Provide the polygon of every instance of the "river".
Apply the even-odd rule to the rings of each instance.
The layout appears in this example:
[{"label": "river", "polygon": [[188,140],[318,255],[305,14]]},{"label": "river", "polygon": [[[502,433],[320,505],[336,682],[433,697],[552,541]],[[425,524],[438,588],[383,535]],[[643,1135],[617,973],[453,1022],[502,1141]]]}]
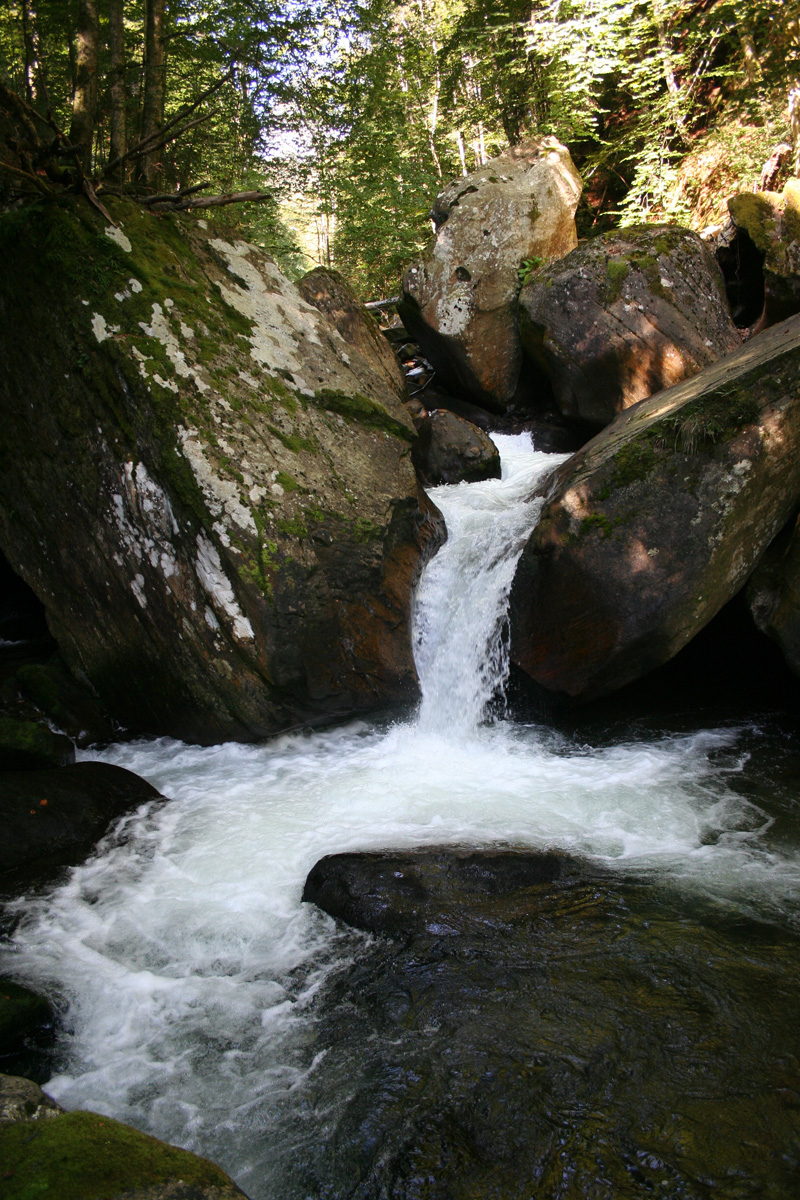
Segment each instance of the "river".
[{"label": "river", "polygon": [[[767,1119],[778,1148],[756,1149],[777,1162],[771,1175],[735,1162],[704,1181],[702,1164],[679,1179],[664,1153],[629,1173],[630,1195],[756,1195],[790,1196],[782,1181],[800,1160],[800,1055],[798,1009],[797,899],[800,894],[800,843],[796,784],[763,767],[795,752],[782,730],[762,721],[644,732],[638,728],[594,742],[505,714],[502,690],[508,667],[503,615],[516,559],[539,511],[527,496],[562,458],[534,452],[527,436],[496,437],[503,459],[503,480],[433,490],[448,523],[449,541],[425,571],[415,602],[415,652],[424,694],[419,710],[403,719],[359,722],[321,732],[283,736],[263,745],[190,746],[164,739],[124,743],[84,755],[125,766],[150,780],[170,801],[147,806],[124,819],[95,855],[63,884],[19,903],[22,918],[0,967],[60,998],[64,1016],[49,1092],[67,1108],[92,1107],[215,1159],[257,1200],[358,1195],[346,1154],[337,1151],[337,1089],[357,1094],[362,1060],[372,1071],[420,1035],[401,1025],[385,1044],[356,1021],[350,1046],[320,1036],[320,1006],[346,972],[387,951],[387,943],[342,928],[300,899],[306,873],[321,855],[339,851],[449,844],[557,849],[649,890],[637,912],[638,929],[679,918],[696,978],[684,987],[714,991],[704,973],[717,952],[704,944],[710,928],[726,959],[712,964],[722,997],[708,1023],[721,1046],[706,1057],[742,1071],[762,1109],[764,1087],[779,1107]],[[629,1013],[637,1003],[617,982],[619,1021],[607,1078],[619,1078]],[[591,1009],[610,1002],[584,978],[571,984]],[[776,1003],[766,1017],[757,994],[763,987]],[[761,1031],[749,1056],[743,1046],[753,1024]],[[597,984],[618,970],[611,952]],[[419,1053],[440,1054],[434,1032]],[[409,1188],[385,1194],[456,1195]],[[573,1195],[563,1181],[541,1195]],[[768,969],[776,954],[782,963],[777,983]],[[723,1076],[708,1085],[722,1103]],[[757,1080],[759,1070],[776,1075],[768,1087]],[[617,965],[628,971],[632,955],[627,950]],[[619,1195],[612,1188],[573,1194]],[[752,1123],[748,1108],[732,1119]]]}]

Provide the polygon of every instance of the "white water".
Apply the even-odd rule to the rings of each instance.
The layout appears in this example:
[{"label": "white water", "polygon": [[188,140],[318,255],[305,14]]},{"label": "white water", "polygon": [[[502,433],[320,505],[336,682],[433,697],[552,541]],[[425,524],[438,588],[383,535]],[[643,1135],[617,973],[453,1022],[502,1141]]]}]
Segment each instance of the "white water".
[{"label": "white water", "polygon": [[119,745],[100,756],[146,776],[171,800],[128,817],[100,853],[49,895],[24,904],[25,920],[1,969],[61,993],[68,1008],[62,1070],[47,1087],[64,1106],[96,1108],[217,1159],[256,1200],[287,1200],[292,1159],[319,1138],[319,1115],[303,1099],[316,1070],[309,1002],[328,972],[369,940],[337,929],[330,919],[299,901],[306,873],[322,854],[345,850],[447,843],[555,847],[613,862],[618,868],[655,871],[682,889],[695,888],[727,904],[788,907],[800,891],[800,872],[795,850],[777,851],[770,841],[770,818],[731,787],[742,767],[741,730],[710,730],[589,749],[541,727],[479,723],[506,669],[497,641],[516,556],[538,513],[524,499],[535,477],[561,461],[500,438],[504,480],[439,489],[433,495],[446,514],[451,539],[423,577],[417,602],[416,650],[425,694],[418,719],[386,728],[360,723],[310,736],[287,736],[259,748],[232,744],[206,749],[163,740]]}]

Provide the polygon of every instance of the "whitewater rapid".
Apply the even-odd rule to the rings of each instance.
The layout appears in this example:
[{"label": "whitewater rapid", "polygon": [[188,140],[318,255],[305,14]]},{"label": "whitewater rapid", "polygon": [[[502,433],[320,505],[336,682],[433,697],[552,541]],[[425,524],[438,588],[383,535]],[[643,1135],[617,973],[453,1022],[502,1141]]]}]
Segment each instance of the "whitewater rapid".
[{"label": "whitewater rapid", "polygon": [[756,730],[732,728],[665,734],[591,748],[543,726],[484,720],[497,704],[508,666],[502,627],[514,565],[541,505],[528,497],[562,459],[533,452],[529,439],[497,438],[503,459],[503,480],[434,489],[433,498],[445,514],[450,539],[423,575],[415,606],[415,649],[424,696],[416,717],[394,724],[355,723],[321,733],[280,737],[262,746],[193,747],[165,739],[125,743],[85,755],[130,768],[150,781],[170,800],[145,806],[124,819],[89,861],[49,893],[19,902],[20,924],[0,963],[2,970],[60,997],[65,1012],[56,1074],[46,1088],[66,1108],[92,1107],[217,1160],[255,1200],[286,1200],[292,1161],[321,1130],[303,1106],[305,1090],[315,1071],[313,998],[327,977],[370,944],[367,936],[347,931],[300,899],[305,875],[320,856],[338,851],[451,843],[555,848],[598,859],[623,871],[651,872],[729,904],[784,913],[793,907],[800,889],[798,849],[772,838],[774,817],[736,788]]}]

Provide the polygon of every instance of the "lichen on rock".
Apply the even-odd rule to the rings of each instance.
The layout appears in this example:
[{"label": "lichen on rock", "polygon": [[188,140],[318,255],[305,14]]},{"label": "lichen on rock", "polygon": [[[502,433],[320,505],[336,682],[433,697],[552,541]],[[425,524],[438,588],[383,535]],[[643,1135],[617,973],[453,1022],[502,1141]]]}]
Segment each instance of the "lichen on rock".
[{"label": "lichen on rock", "polygon": [[[6,263],[0,287],[3,427],[0,449],[0,547],[45,605],[48,623],[72,672],[95,691],[113,715],[131,729],[207,742],[225,738],[254,739],[296,724],[321,721],[414,696],[417,688],[409,634],[410,589],[441,534],[435,515],[418,491],[409,454],[414,431],[385,367],[365,346],[351,345],[322,311],[307,302],[263,252],[243,242],[213,237],[192,217],[154,216],[125,201],[108,201],[116,226],[107,226],[83,201],[67,198],[6,214],[0,221],[0,245]],[[365,524],[377,532],[367,543],[358,534]]]}]

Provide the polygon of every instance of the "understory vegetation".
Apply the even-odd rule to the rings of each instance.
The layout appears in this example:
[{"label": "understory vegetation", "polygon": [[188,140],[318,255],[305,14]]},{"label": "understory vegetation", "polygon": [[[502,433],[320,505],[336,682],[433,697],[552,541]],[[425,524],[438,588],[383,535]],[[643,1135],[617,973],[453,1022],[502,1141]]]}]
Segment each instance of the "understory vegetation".
[{"label": "understory vegetation", "polygon": [[[724,219],[726,196],[761,184],[777,188],[796,165],[800,102],[800,0],[306,0],[7,0],[0,12],[0,202],[6,206],[65,187],[84,189],[92,202],[113,191],[134,194],[151,209],[205,207],[207,218],[266,247],[293,276],[318,263],[340,269],[366,299],[396,293],[401,271],[430,238],[430,204],[445,183],[532,136],[551,134],[567,144],[586,184],[578,215],[579,234],[588,236],[619,224],[673,220],[698,228]],[[244,193],[258,202],[233,206],[227,201]],[[770,170],[763,170],[772,153],[783,145]]]}]

